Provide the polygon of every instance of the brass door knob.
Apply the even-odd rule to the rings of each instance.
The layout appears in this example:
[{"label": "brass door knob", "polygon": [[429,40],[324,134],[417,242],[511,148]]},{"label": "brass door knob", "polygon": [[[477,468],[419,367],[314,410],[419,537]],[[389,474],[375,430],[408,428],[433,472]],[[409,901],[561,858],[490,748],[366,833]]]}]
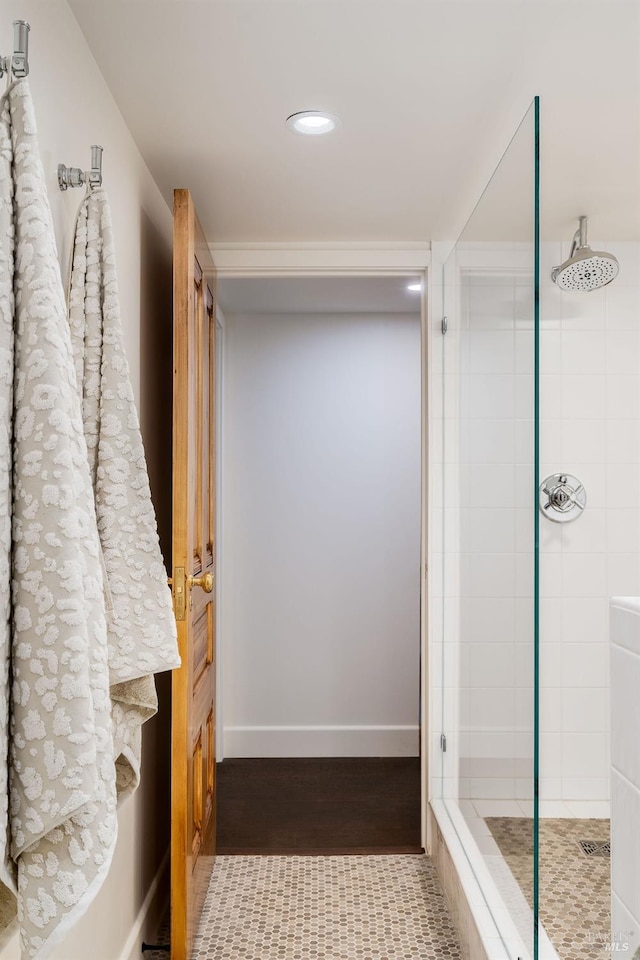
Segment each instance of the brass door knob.
[{"label": "brass door knob", "polygon": [[199,587],[206,593],[210,593],[213,591],[214,579],[212,572],[208,572],[199,577],[190,576],[188,579],[188,584],[190,588]]}]

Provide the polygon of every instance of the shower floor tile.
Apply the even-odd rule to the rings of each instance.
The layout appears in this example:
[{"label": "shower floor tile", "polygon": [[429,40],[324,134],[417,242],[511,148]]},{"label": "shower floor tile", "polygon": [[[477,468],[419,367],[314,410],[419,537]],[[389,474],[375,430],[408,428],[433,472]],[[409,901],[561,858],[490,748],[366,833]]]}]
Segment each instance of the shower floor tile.
[{"label": "shower floor tile", "polygon": [[[602,819],[563,819],[544,819],[540,821],[540,918],[546,932],[561,960],[602,960],[610,938],[611,923],[610,904],[610,859],[602,856],[585,856],[579,845],[580,840],[609,841],[610,821]],[[486,822],[504,859],[518,883],[529,905],[533,907],[533,820],[508,817],[487,817]]]},{"label": "shower floor tile", "polygon": [[386,960],[460,960],[461,953],[434,866],[426,856],[411,855],[373,856],[236,856],[217,856],[194,949],[194,960]]}]

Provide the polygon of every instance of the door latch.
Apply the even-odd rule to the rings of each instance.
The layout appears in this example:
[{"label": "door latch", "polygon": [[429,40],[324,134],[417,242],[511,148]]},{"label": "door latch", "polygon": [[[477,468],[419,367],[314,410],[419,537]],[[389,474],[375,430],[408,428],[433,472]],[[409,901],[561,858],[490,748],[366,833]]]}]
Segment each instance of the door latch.
[{"label": "door latch", "polygon": [[172,581],[174,604],[174,612],[176,620],[180,621],[185,620],[186,614],[186,582],[185,567],[176,567],[174,571],[173,581]]}]

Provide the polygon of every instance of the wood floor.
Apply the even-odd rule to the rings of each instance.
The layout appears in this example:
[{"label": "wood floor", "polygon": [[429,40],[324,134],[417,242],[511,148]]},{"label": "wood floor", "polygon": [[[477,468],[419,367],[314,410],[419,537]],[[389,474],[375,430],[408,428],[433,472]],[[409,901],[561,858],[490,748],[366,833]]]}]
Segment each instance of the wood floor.
[{"label": "wood floor", "polygon": [[228,759],[217,765],[217,853],[222,854],[380,854],[421,853],[420,838],[420,762],[418,758],[306,758],[302,759]]}]

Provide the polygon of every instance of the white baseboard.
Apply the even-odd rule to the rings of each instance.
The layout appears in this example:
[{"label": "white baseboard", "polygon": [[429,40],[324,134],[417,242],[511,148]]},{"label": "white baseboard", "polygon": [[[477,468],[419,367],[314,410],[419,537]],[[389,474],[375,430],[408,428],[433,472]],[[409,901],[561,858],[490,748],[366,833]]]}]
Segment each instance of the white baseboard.
[{"label": "white baseboard", "polygon": [[410,726],[228,726],[224,728],[224,758],[324,757],[347,757],[351,756],[368,757],[413,757],[419,755],[419,726]]},{"label": "white baseboard", "polygon": [[169,889],[168,874],[170,862],[170,852],[168,849],[152,882],[122,951],[120,955],[120,960],[140,960],[142,941],[155,942],[155,938],[165,910],[168,906],[167,893]]}]

